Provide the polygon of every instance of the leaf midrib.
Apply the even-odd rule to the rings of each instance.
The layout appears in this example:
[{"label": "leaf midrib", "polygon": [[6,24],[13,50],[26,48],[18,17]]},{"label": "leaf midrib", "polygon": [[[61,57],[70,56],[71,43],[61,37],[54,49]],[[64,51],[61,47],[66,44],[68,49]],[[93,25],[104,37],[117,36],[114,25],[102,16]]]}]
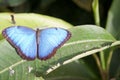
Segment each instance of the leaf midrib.
[{"label": "leaf midrib", "polygon": [[94,42],[114,42],[116,40],[111,40],[99,39],[93,39],[91,40],[80,40],[67,43],[62,46],[63,47],[65,47],[71,45],[83,43]]}]

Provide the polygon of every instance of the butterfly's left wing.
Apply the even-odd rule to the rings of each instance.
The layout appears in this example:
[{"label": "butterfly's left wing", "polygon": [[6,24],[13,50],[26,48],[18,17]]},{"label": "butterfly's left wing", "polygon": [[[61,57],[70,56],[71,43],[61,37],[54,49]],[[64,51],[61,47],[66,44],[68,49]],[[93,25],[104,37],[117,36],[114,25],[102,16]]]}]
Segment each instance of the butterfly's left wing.
[{"label": "butterfly's left wing", "polygon": [[42,60],[45,60],[52,57],[52,55],[54,55],[55,54],[57,49],[62,45],[70,38],[71,34],[70,32],[64,29],[60,28],[46,28],[48,29],[44,29],[40,31],[39,40],[39,44],[37,57]]},{"label": "butterfly's left wing", "polygon": [[28,60],[32,60],[36,58],[37,54],[37,50],[36,37],[36,31],[35,31],[30,28],[29,28],[22,26],[11,26],[13,27],[9,27],[5,29],[4,29],[2,33],[3,35],[7,40],[11,45],[12,43],[13,48],[14,46],[16,50],[20,56],[24,59]]}]

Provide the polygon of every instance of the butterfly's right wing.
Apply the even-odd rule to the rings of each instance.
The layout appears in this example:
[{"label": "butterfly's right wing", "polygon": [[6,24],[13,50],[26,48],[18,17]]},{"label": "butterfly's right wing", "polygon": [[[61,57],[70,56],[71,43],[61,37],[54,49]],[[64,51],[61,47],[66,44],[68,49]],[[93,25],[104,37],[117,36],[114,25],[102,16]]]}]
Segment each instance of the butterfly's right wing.
[{"label": "butterfly's right wing", "polygon": [[3,35],[12,46],[15,47],[15,48],[18,53],[23,59],[30,60],[34,60],[36,58],[37,52],[36,36],[36,31],[33,30],[29,28],[21,26],[11,26],[13,27],[9,27],[5,29],[4,29],[2,33]]},{"label": "butterfly's right wing", "polygon": [[57,49],[61,47],[68,39],[69,41],[70,36],[71,38],[71,33],[69,31],[62,28],[47,28],[42,30],[41,30],[39,34],[39,38],[38,41],[39,39],[39,44],[37,57],[41,60],[45,60],[50,58],[56,53]]}]

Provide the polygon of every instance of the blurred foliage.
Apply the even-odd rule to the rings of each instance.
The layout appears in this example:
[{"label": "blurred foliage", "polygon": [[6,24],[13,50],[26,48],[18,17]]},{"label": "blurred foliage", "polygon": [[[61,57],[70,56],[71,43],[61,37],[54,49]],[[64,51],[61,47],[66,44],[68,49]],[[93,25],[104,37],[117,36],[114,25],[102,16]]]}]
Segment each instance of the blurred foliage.
[{"label": "blurred foliage", "polygon": [[[94,20],[93,15],[92,8],[91,6],[92,0],[0,0],[0,11],[3,12],[18,12],[22,13],[27,12],[28,14],[28,12],[44,14],[51,16],[57,17],[65,20],[70,23],[74,25],[87,24],[94,24]],[[104,28],[105,24],[107,16],[108,10],[110,7],[112,0],[100,0],[100,6],[101,22],[103,23],[101,23]]]}]

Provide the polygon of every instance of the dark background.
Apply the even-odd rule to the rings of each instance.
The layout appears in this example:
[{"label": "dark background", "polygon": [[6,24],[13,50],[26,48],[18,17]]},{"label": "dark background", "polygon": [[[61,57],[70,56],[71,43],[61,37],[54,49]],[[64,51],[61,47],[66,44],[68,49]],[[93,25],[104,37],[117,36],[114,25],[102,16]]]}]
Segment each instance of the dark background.
[{"label": "dark background", "polygon": [[[43,14],[55,17],[60,18],[74,25],[90,24],[94,24],[94,18],[92,10],[92,0],[1,0],[0,3],[0,12],[5,12],[22,13],[36,13]],[[112,0],[99,0],[100,10],[101,26],[104,27],[105,27],[106,20],[107,16],[107,13],[109,9],[112,2]]]}]

